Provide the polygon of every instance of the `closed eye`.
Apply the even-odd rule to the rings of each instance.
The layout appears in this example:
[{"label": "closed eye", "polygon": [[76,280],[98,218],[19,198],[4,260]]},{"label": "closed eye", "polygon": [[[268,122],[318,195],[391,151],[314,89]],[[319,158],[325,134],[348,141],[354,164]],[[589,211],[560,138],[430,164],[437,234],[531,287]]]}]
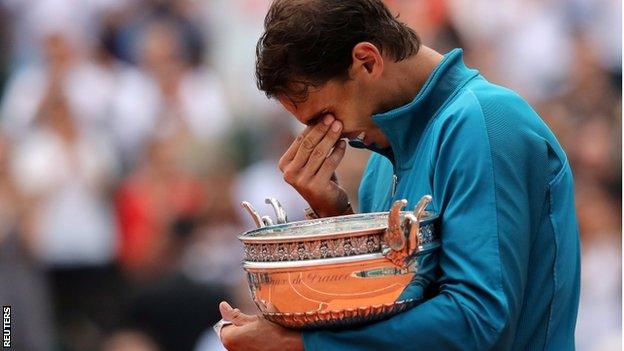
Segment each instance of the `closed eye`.
[{"label": "closed eye", "polygon": [[323,111],[318,112],[306,120],[305,124],[308,126],[312,126],[317,124],[326,114],[331,113],[326,109],[321,110]]}]

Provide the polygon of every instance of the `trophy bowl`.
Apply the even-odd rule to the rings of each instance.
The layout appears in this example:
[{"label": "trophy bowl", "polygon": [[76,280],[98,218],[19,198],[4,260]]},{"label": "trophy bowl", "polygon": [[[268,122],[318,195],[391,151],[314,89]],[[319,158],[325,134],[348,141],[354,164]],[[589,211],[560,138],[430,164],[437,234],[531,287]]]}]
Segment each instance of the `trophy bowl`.
[{"label": "trophy bowl", "polygon": [[277,223],[267,216],[261,218],[247,202],[242,203],[254,219],[258,228],[244,233],[238,237],[244,246],[244,258],[243,267],[246,272],[252,298],[266,319],[288,328],[309,329],[351,327],[384,319],[413,307],[420,301],[416,299],[403,297],[402,293],[411,282],[424,280],[419,278],[420,267],[426,262],[437,261],[437,250],[439,246],[437,214],[424,210],[432,198],[427,195],[420,200],[413,212],[401,211],[407,200],[396,201],[389,212],[368,213],[313,219],[288,223],[284,211],[276,199],[267,199],[267,203],[273,206],[277,215]]}]

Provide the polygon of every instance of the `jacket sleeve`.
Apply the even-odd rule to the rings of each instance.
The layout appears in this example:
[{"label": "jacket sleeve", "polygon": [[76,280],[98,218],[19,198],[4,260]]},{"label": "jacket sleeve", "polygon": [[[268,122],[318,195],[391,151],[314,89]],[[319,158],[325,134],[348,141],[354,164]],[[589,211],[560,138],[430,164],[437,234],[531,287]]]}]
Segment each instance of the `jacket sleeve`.
[{"label": "jacket sleeve", "polygon": [[[516,308],[509,307],[521,305],[529,239],[529,213],[526,209],[527,198],[522,179],[524,165],[511,162],[494,166],[490,145],[482,112],[478,106],[469,115],[439,122],[440,138],[434,142],[436,150],[432,159],[432,185],[435,208],[440,210],[442,246],[439,259],[441,272],[438,294],[414,308],[384,321],[356,329],[337,331],[324,331],[304,332],[303,337],[306,351],[356,350],[487,350],[494,347],[503,331],[516,317]],[[501,148],[523,147],[511,142]],[[501,251],[512,259],[501,260]],[[500,189],[506,189],[504,194],[499,193]]]}]

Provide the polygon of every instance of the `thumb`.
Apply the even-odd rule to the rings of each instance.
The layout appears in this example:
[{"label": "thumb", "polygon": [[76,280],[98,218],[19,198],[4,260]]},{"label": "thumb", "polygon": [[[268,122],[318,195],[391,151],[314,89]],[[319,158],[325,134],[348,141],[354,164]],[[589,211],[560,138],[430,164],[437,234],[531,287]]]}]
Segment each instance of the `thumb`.
[{"label": "thumb", "polygon": [[249,323],[257,319],[253,316],[247,315],[243,313],[237,308],[232,308],[227,302],[223,301],[219,305],[219,309],[223,319],[230,322],[237,326],[241,326]]}]

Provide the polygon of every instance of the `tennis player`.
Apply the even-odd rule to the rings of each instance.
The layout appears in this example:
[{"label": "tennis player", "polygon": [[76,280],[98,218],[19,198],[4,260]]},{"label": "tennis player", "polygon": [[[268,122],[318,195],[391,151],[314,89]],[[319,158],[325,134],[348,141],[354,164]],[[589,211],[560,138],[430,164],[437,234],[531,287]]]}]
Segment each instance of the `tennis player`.
[{"label": "tennis player", "polygon": [[434,196],[431,208],[441,214],[441,250],[432,297],[423,288],[410,290],[411,297],[423,299],[417,307],[378,323],[347,330],[294,331],[285,329],[256,316],[246,315],[224,303],[220,306],[224,319],[232,322],[219,332],[227,350],[301,350],[312,351],[361,350],[572,350],[579,295],[580,254],[572,173],[565,154],[554,135],[527,102],[515,92],[488,82],[477,70],[466,67],[460,48],[441,54],[421,44],[416,33],[394,17],[380,0],[274,0],[266,17],[265,30],[257,45],[257,80],[259,88],[278,101],[299,121],[308,126],[278,162],[285,179],[307,200],[315,214],[321,217],[353,213],[349,200],[333,175],[348,146],[341,138],[350,138],[352,147],[364,147],[373,151],[362,179],[359,194],[360,212],[387,211],[394,200],[406,198],[410,209],[425,193]]}]

